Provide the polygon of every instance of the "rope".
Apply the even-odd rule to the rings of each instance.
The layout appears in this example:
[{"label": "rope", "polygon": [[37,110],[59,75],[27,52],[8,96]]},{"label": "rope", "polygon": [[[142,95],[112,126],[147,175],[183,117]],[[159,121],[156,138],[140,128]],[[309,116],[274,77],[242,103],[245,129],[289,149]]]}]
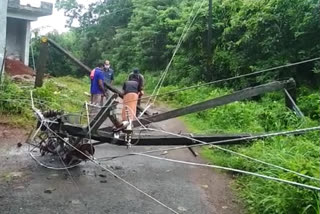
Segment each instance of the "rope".
[{"label": "rope", "polygon": [[309,189],[314,190],[320,191],[320,188],[315,186],[308,185],[300,183],[282,179],[264,175],[247,171],[237,169],[215,165],[203,164],[190,162],[177,160],[154,156],[143,154],[139,154],[142,156],[160,160],[163,160],[176,163],[185,164],[195,166],[209,167],[212,168],[221,169],[234,172],[250,175],[267,179],[280,182],[297,186]]}]

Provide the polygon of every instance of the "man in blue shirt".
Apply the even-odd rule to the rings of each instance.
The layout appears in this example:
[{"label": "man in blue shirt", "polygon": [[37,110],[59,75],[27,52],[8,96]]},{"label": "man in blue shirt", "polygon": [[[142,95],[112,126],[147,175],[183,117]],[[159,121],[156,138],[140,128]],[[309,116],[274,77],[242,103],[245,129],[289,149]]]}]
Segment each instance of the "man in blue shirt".
[{"label": "man in blue shirt", "polygon": [[91,94],[91,103],[95,105],[102,105],[103,103],[103,97],[104,97],[106,93],[104,87],[104,79],[105,79],[103,70],[104,66],[101,62],[95,69],[93,77],[91,80],[91,86],[90,90]]}]

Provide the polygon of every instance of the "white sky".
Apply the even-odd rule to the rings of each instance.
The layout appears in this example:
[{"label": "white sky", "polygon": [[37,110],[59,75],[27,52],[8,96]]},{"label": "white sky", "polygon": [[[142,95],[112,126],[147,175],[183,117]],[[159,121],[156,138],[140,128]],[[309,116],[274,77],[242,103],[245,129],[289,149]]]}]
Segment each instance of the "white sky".
[{"label": "white sky", "polygon": [[[39,17],[38,20],[31,23],[31,29],[41,28],[40,34],[44,34],[51,31],[55,29],[56,30],[60,33],[68,31],[68,28],[65,28],[67,17],[64,16],[64,12],[63,10],[57,11],[53,5],[53,10],[52,15],[43,17]],[[20,3],[23,4],[29,3],[31,6],[35,6],[40,5],[40,1],[42,1],[49,2],[54,4],[56,0],[20,0]],[[91,3],[96,2],[99,0],[77,0],[77,2],[86,6],[86,7]]]}]

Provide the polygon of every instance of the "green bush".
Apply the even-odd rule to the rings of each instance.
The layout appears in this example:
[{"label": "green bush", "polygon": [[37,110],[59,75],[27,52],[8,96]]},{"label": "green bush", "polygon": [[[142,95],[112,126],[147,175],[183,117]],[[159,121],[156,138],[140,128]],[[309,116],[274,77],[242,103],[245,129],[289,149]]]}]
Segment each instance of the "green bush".
[{"label": "green bush", "polygon": [[314,120],[320,120],[320,93],[319,91],[315,91],[315,92],[310,89],[304,87],[299,90],[298,103],[298,105],[303,113],[307,116]]},{"label": "green bush", "polygon": [[[63,77],[47,79],[42,88],[33,89],[32,86],[26,88],[22,88],[18,85],[12,82],[7,78],[5,79],[0,92],[0,114],[5,115],[18,116],[19,120],[23,119],[19,125],[26,125],[30,123],[33,117],[31,102],[30,90],[33,90],[34,103],[36,107],[42,110],[54,109],[55,110],[62,110],[66,112],[78,112],[83,110],[84,102],[89,100],[88,96],[90,83],[87,77],[78,79],[66,76],[68,77]],[[14,124],[17,122],[12,119],[12,123]]]},{"label": "green bush", "polygon": [[[189,127],[193,132],[202,133],[260,133],[276,131],[289,130],[320,125],[317,118],[311,115],[318,115],[319,101],[319,93],[307,94],[312,91],[298,94],[298,101],[299,105],[306,116],[305,120],[299,118],[285,106],[284,95],[282,92],[271,93],[263,96],[258,102],[249,100],[230,104],[201,112],[196,113],[183,117]],[[238,175],[234,187],[246,204],[248,213],[273,213],[310,213],[314,214],[319,213],[319,195],[315,192],[268,180],[251,176],[242,176]],[[282,137],[278,137],[262,140],[257,140],[243,145],[227,146],[227,148],[254,158],[287,168],[300,173],[319,178],[320,169],[319,158],[319,142],[320,136],[319,132],[314,132],[299,136]],[[247,160],[238,156],[215,149],[206,148],[202,150],[202,155],[207,159],[214,164],[246,170],[315,186],[319,186],[319,182],[315,182],[278,169]],[[178,93],[161,96],[162,100],[172,103],[175,107],[184,106],[229,93],[230,91],[226,89],[216,89],[208,87],[204,87]],[[163,94],[180,88],[179,87],[170,86],[162,89]]]}]

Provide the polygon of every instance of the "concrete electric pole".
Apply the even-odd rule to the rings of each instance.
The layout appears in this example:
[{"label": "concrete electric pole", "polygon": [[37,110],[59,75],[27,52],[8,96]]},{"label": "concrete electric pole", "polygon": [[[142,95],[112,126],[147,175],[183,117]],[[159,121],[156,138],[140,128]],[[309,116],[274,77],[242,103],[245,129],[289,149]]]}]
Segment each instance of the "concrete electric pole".
[{"label": "concrete electric pole", "polygon": [[7,17],[7,10],[8,0],[1,0],[0,3],[0,26],[2,26],[0,29],[0,82],[1,80],[2,74],[4,67],[4,62],[6,45],[6,41]]},{"label": "concrete electric pole", "polygon": [[35,88],[40,87],[42,87],[43,83],[43,78],[46,71],[47,62],[48,58],[48,38],[46,37],[41,37],[40,42],[41,42],[40,47],[40,51],[37,63],[36,71]]}]

